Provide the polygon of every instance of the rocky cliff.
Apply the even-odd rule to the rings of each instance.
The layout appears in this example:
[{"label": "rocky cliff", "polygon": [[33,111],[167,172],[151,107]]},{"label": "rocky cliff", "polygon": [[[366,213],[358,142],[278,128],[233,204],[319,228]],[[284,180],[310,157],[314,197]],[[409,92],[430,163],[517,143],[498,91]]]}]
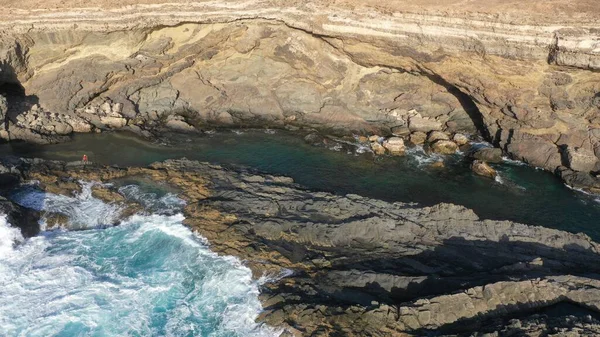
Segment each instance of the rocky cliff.
[{"label": "rocky cliff", "polygon": [[8,110],[0,108],[5,124],[0,136],[5,139],[23,139],[39,142],[58,141],[70,132],[88,132],[100,129],[126,129],[148,135],[163,128],[191,131],[210,125],[292,127],[318,127],[331,133],[408,134],[411,118],[432,122],[434,130],[476,132],[513,157],[552,171],[559,167],[574,185],[600,185],[593,174],[600,170],[600,12],[591,0],[540,2],[532,1],[437,1],[397,1],[381,4],[371,1],[312,2],[254,1],[209,2],[103,1],[94,9],[71,2],[12,2],[0,15],[0,90],[8,99]]}]

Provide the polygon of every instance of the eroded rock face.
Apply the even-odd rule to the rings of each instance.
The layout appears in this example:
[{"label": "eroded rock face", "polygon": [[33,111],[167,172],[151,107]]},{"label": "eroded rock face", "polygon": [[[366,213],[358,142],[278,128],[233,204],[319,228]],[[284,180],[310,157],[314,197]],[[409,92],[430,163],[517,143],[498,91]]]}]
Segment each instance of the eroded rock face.
[{"label": "eroded rock face", "polygon": [[568,147],[566,150],[566,154],[570,168],[576,171],[588,172],[596,170],[600,170],[599,159],[595,156],[594,152],[588,149],[582,148],[578,148]]},{"label": "eroded rock face", "polygon": [[[20,82],[29,96],[38,98],[40,106],[50,113],[67,114],[109,101],[122,105],[122,117],[106,117],[97,122],[88,121],[95,128],[123,128],[146,135],[163,129],[168,114],[182,117],[166,127],[186,130],[208,124],[228,126],[301,126],[323,128],[332,133],[376,133],[385,136],[417,131],[477,132],[513,157],[553,172],[561,164],[562,147],[579,147],[600,155],[600,82],[596,71],[600,66],[598,13],[580,3],[569,5],[557,15],[545,15],[557,9],[546,6],[540,11],[528,7],[515,12],[491,2],[480,8],[485,13],[469,13],[445,1],[439,4],[350,4],[345,1],[333,5],[319,1],[308,4],[250,1],[243,4],[187,3],[160,3],[149,5],[141,4],[120,8],[45,12],[8,9],[0,15],[0,63],[3,70],[0,81]],[[5,139],[31,138],[50,139],[33,126],[34,137],[20,128],[0,134]],[[87,129],[69,124],[74,131]],[[70,127],[61,127],[58,132],[67,132]]]},{"label": "eroded rock face", "polygon": [[[287,326],[290,334],[303,335],[343,333],[348,336],[426,335],[433,333],[440,335],[482,331],[502,333],[522,324],[531,332],[550,326],[557,331],[569,332],[580,327],[599,332],[598,320],[584,316],[544,318],[543,309],[566,302],[586,307],[594,316],[600,311],[600,283],[598,279],[600,246],[585,235],[503,221],[480,220],[472,211],[460,206],[445,204],[427,207],[401,203],[390,203],[353,195],[342,196],[304,190],[288,178],[253,173],[185,160],[169,160],[146,168],[88,167],[82,168],[54,163],[37,163],[25,175],[41,181],[44,188],[68,193],[70,180],[91,179],[102,181],[129,176],[144,176],[179,188],[181,197],[186,200],[186,223],[209,240],[214,251],[242,257],[258,278],[265,273],[276,275],[291,269],[291,275],[265,285],[261,296],[265,310],[260,319],[276,326]],[[103,191],[103,197],[111,198],[111,191]]]}]

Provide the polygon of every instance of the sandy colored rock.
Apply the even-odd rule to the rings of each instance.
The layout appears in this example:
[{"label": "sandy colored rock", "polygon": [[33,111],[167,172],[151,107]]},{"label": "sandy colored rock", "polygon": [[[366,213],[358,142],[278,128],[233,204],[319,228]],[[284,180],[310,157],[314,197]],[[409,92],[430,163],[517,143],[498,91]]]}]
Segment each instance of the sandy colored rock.
[{"label": "sandy colored rock", "polygon": [[427,133],[433,130],[442,130],[442,125],[440,122],[430,119],[418,117],[411,117],[409,120],[409,128],[411,132],[423,132]]},{"label": "sandy colored rock", "polygon": [[469,138],[463,134],[459,133],[455,133],[452,139],[452,140],[459,146],[467,144],[469,142]]},{"label": "sandy colored rock", "polygon": [[[9,130],[2,130],[3,137],[41,143],[56,142],[70,127],[36,123],[17,125],[16,117],[35,103],[48,112],[84,118],[91,125],[86,128],[67,123],[75,130],[136,127],[137,133],[157,132],[163,112],[186,112],[186,121],[229,126],[304,126],[347,134],[388,134],[394,130],[442,130],[454,133],[477,133],[514,157],[553,172],[561,165],[561,149],[570,146],[594,150],[600,148],[598,91],[600,87],[595,70],[600,69],[600,53],[598,47],[599,12],[593,0],[540,2],[536,1],[474,1],[466,5],[456,0],[381,3],[376,1],[294,2],[252,0],[242,4],[186,1],[100,2],[93,8],[76,1],[53,2],[9,1],[0,15],[0,65],[0,82],[23,87],[28,97],[10,97]],[[86,113],[87,108],[106,106],[108,101],[111,109],[101,109],[108,117]]]},{"label": "sandy colored rock", "polygon": [[430,145],[431,150],[436,153],[448,155],[456,153],[458,151],[458,147],[457,144],[452,141],[448,140],[439,140]]},{"label": "sandy colored rock", "polygon": [[568,147],[566,150],[566,155],[570,168],[577,171],[588,172],[596,170],[600,170],[599,162],[600,162],[592,150],[581,148]]},{"label": "sandy colored rock", "polygon": [[479,160],[475,160],[471,165],[471,169],[475,174],[493,179],[495,179],[497,172],[485,162]]},{"label": "sandy colored rock", "polygon": [[386,150],[384,146],[377,142],[372,142],[371,141],[370,146],[373,152],[377,155],[384,155]]},{"label": "sandy colored rock", "polygon": [[422,132],[419,131],[411,133],[411,134],[409,138],[410,142],[415,145],[419,145],[424,144],[427,138],[427,134],[423,132]]},{"label": "sandy colored rock", "polygon": [[405,147],[403,139],[399,137],[390,137],[384,141],[382,145],[387,151],[389,153],[394,156],[399,156],[404,154],[405,152]]},{"label": "sandy colored rock", "polygon": [[427,138],[427,142],[431,144],[434,143],[439,140],[450,140],[449,136],[445,133],[440,131],[433,131],[431,132],[430,132]]}]

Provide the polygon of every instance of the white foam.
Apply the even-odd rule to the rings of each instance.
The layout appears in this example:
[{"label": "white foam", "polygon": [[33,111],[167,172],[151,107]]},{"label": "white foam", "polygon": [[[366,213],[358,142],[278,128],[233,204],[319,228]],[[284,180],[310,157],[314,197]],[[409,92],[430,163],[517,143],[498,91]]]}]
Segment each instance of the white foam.
[{"label": "white foam", "polygon": [[[229,256],[219,256],[208,249],[205,238],[199,237],[182,224],[184,215],[134,215],[117,227],[103,228],[97,224],[104,224],[117,217],[119,208],[94,198],[91,193],[92,183],[82,183],[82,192],[74,197],[49,194],[30,188],[15,196],[20,204],[40,210],[57,211],[72,217],[71,222],[80,224],[79,228],[93,228],[82,231],[63,231],[45,232],[24,242],[19,230],[8,225],[5,216],[0,216],[0,332],[10,336],[90,335],[117,336],[131,335],[150,336],[177,336],[198,335],[221,336],[277,336],[282,332],[254,322],[262,309],[258,297],[260,281],[253,280],[251,271],[236,258]],[[129,193],[152,203],[149,199],[156,198],[155,204],[181,206],[183,201],[170,193],[158,199],[154,193],[144,193],[130,187]]]},{"label": "white foam", "polygon": [[528,164],[522,161],[514,160],[507,157],[502,157],[502,159],[504,163],[519,166],[525,166]]},{"label": "white foam", "polygon": [[69,220],[69,224],[67,229],[80,229],[107,226],[113,224],[118,220],[121,209],[117,204],[108,204],[92,196],[92,187],[98,183],[92,182],[80,182],[82,188],[81,192],[73,197],[48,193],[32,188],[27,188],[13,196],[14,201],[20,205],[40,211],[45,211],[59,213],[67,216]]},{"label": "white foam", "polygon": [[0,214],[0,258],[8,255],[12,253],[14,245],[21,243],[25,240],[24,239],[19,228],[12,227],[8,222],[6,214]]},{"label": "white foam", "polygon": [[[189,229],[182,225],[183,215],[168,215],[133,216],[121,226],[72,232],[56,232],[32,238],[15,249],[11,246],[0,255],[0,331],[7,336],[101,335],[106,336],[185,336],[189,335],[228,336],[276,336],[281,332],[254,322],[262,309],[258,297],[258,283],[252,279],[252,273],[237,258],[216,256]],[[20,238],[0,220],[0,238],[6,238],[12,242]]]},{"label": "white foam", "polygon": [[501,174],[497,173],[494,180],[498,183],[504,185],[504,181],[500,175]]},{"label": "white foam", "polygon": [[421,166],[428,165],[440,161],[444,161],[445,157],[442,155],[434,153],[429,154],[425,152],[424,148],[420,145],[415,145],[417,146],[406,148],[406,154],[410,156],[410,158],[416,161],[418,167],[423,167]]},{"label": "white foam", "polygon": [[146,210],[163,214],[175,214],[181,211],[181,210],[186,204],[184,200],[171,193],[167,193],[160,197],[155,193],[151,192],[145,192],[137,185],[127,185],[119,188],[118,191],[128,199],[134,200],[142,205]]}]

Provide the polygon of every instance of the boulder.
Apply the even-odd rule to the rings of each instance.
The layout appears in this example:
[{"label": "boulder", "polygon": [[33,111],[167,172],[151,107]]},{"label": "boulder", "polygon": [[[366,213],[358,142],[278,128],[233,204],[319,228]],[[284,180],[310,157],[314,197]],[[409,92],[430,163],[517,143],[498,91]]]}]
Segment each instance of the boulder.
[{"label": "boulder", "polygon": [[371,142],[370,145],[373,152],[377,155],[381,155],[385,154],[385,148],[380,143],[376,142]]},{"label": "boulder", "polygon": [[471,168],[472,170],[475,174],[493,179],[495,178],[497,174],[495,170],[486,163],[486,162],[478,160],[476,160],[472,163]]},{"label": "boulder", "polygon": [[372,142],[377,142],[379,140],[380,136],[376,135],[372,135],[368,137],[368,140]]},{"label": "boulder", "polygon": [[419,145],[425,143],[425,142],[427,138],[427,134],[423,132],[417,131],[418,132],[413,132],[409,137],[410,142],[415,145]]},{"label": "boulder", "polygon": [[107,127],[117,129],[124,127],[127,123],[127,119],[120,117],[112,117],[108,116],[106,117],[102,117],[100,118],[100,122]]},{"label": "boulder", "polygon": [[448,140],[439,140],[434,143],[430,145],[432,151],[436,153],[443,154],[455,154],[458,149],[458,145],[452,141]]},{"label": "boulder", "polygon": [[475,159],[491,163],[498,163],[502,162],[502,150],[498,148],[481,148],[476,150],[469,156]]},{"label": "boulder", "polygon": [[383,147],[392,155],[403,155],[405,152],[405,147],[403,139],[399,137],[391,137],[383,142]]},{"label": "boulder", "polygon": [[576,171],[588,172],[596,170],[599,159],[595,155],[593,151],[583,148],[576,148],[569,146],[566,150],[565,154],[570,168]]},{"label": "boulder", "polygon": [[434,131],[430,132],[427,138],[427,142],[431,144],[439,140],[450,140],[449,136],[445,133],[440,131]]},{"label": "boulder", "polygon": [[438,131],[442,129],[442,123],[435,120],[416,116],[414,116],[409,119],[409,130],[412,132],[418,131],[423,132],[428,132],[436,130]]},{"label": "boulder", "polygon": [[408,127],[404,126],[396,126],[391,129],[393,135],[400,136],[405,136],[411,133]]},{"label": "boulder", "polygon": [[170,129],[183,132],[193,132],[197,130],[192,126],[193,125],[188,124],[182,116],[176,115],[169,115],[166,121],[165,126]]},{"label": "boulder", "polygon": [[455,133],[452,139],[452,140],[459,146],[467,144],[469,142],[469,138],[466,136],[460,133]]},{"label": "boulder", "polygon": [[73,132],[73,128],[70,124],[66,123],[61,123],[63,122],[56,121],[54,124],[54,133],[56,134],[63,135],[67,135]]}]

